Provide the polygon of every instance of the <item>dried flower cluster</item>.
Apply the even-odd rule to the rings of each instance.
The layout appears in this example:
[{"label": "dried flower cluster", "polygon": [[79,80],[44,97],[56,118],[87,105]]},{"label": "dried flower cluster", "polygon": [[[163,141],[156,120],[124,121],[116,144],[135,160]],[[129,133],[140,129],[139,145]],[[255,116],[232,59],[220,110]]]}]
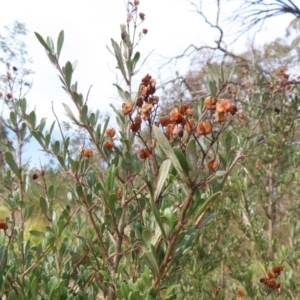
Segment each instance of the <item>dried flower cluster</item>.
[{"label": "dried flower cluster", "polygon": [[282,289],[282,284],[276,280],[283,270],[283,266],[274,266],[272,269],[267,271],[266,276],[261,278],[260,281],[260,283],[264,284],[268,290],[268,292],[270,292],[275,291],[275,290],[280,292]]}]

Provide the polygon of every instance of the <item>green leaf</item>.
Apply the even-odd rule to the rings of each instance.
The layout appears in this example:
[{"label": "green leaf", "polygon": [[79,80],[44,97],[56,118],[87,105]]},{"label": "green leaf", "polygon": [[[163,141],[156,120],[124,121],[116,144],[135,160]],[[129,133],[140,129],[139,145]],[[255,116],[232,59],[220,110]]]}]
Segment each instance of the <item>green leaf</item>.
[{"label": "green leaf", "polygon": [[154,194],[154,203],[156,203],[163,187],[166,179],[169,173],[171,165],[171,160],[169,159],[165,160],[165,162],[164,160],[159,169],[159,172],[157,180],[156,188]]},{"label": "green leaf", "polygon": [[202,213],[204,213],[207,207],[213,202],[220,196],[223,194],[219,191],[215,193],[210,197],[203,203],[198,211],[195,215],[193,219],[193,223],[195,223]]},{"label": "green leaf", "polygon": [[124,63],[120,47],[119,46],[112,38],[111,40],[112,46],[114,50],[115,56],[115,57],[117,60],[118,67],[120,70],[126,82],[128,81],[126,75],[125,66],[124,68]]},{"label": "green leaf", "polygon": [[14,300],[18,299],[18,297],[15,292],[16,291],[12,290],[9,292],[8,299],[9,300]]},{"label": "green leaf", "polygon": [[52,51],[48,45],[42,37],[41,35],[36,32],[35,33],[35,34],[37,38],[39,41],[47,51],[51,53]]},{"label": "green leaf", "polygon": [[160,216],[159,212],[153,201],[152,196],[151,199],[151,208],[155,218],[161,230],[162,234],[165,239],[166,240],[167,240],[167,236],[164,228],[163,223]]},{"label": "green leaf", "polygon": [[198,159],[197,161],[196,143],[194,139],[193,139],[189,141],[189,142],[186,149],[186,158],[188,165],[189,168],[191,172],[191,176],[193,181],[197,180],[196,179],[195,177],[196,177],[198,170],[197,165]]},{"label": "green leaf", "polygon": [[188,183],[188,179],[186,175],[184,173],[181,165],[178,160],[178,159],[173,150],[169,142],[162,132],[158,127],[154,126],[153,127],[153,131],[159,145],[165,154],[171,161],[173,165],[179,174],[182,180],[186,183]]},{"label": "green leaf", "polygon": [[61,50],[63,45],[64,39],[64,31],[62,30],[59,34],[57,41],[57,57],[59,58]]},{"label": "green leaf", "polygon": [[112,84],[117,87],[118,93],[120,97],[121,97],[123,101],[127,101],[126,95],[124,91],[119,85],[115,84]]},{"label": "green leaf", "polygon": [[148,250],[146,252],[145,250],[143,257],[142,257],[144,262],[145,262],[154,274],[157,275],[159,274],[159,270],[157,262],[152,252],[153,251]]},{"label": "green leaf", "polygon": [[31,230],[28,232],[32,235],[45,238],[45,234],[42,232],[35,230]]},{"label": "green leaf", "polygon": [[70,108],[69,108],[67,104],[63,103],[61,104],[63,105],[68,117],[73,121],[74,121],[75,124],[79,124],[78,123]]},{"label": "green leaf", "polygon": [[40,206],[43,214],[48,218],[48,205],[46,199],[44,197],[40,197]]},{"label": "green leaf", "polygon": [[150,230],[147,228],[143,230],[142,234],[142,238],[146,246],[149,247],[149,246],[151,242],[151,238],[152,234]]},{"label": "green leaf", "polygon": [[118,198],[116,194],[114,193],[115,194],[111,194],[108,199],[108,206],[111,211],[114,211],[115,209],[116,203],[118,202]]},{"label": "green leaf", "polygon": [[70,88],[72,77],[73,69],[72,64],[68,61],[65,66],[64,71],[65,75],[65,79],[67,87]]},{"label": "green leaf", "polygon": [[185,156],[181,150],[177,147],[174,147],[173,149],[176,156],[181,166],[181,167],[187,176],[189,175],[189,169],[187,161]]},{"label": "green leaf", "polygon": [[133,73],[135,69],[138,62],[140,58],[140,52],[136,52],[133,58],[132,63],[132,71]]},{"label": "green leaf", "polygon": [[15,161],[14,157],[13,156],[10,152],[6,152],[5,154],[5,158],[6,162],[9,166],[12,171],[17,177],[20,181],[21,179],[21,172],[18,166]]}]

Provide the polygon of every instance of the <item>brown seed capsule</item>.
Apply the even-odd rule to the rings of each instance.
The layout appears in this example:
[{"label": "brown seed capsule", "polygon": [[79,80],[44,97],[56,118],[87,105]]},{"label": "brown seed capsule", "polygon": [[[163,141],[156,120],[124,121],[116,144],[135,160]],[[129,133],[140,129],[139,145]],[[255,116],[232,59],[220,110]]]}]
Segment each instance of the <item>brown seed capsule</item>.
[{"label": "brown seed capsule", "polygon": [[4,220],[0,220],[0,229],[7,230],[8,229],[8,225]]},{"label": "brown seed capsule", "polygon": [[140,110],[141,113],[145,113],[149,112],[150,113],[153,106],[152,104],[145,102]]},{"label": "brown seed capsule", "polygon": [[159,101],[159,97],[157,96],[152,96],[152,97],[148,99],[148,103],[152,104],[153,105],[157,104]]},{"label": "brown seed capsule", "polygon": [[141,86],[141,88],[140,92],[142,96],[146,96],[148,94],[148,90],[147,86],[143,86],[145,85]]},{"label": "brown seed capsule", "polygon": [[0,98],[4,95],[2,94],[4,93],[0,92]]},{"label": "brown seed capsule", "polygon": [[143,103],[143,97],[138,97],[136,100],[136,106],[141,107],[142,107]]},{"label": "brown seed capsule", "polygon": [[208,162],[208,168],[212,170],[216,170],[217,166],[218,166],[216,161],[213,159],[212,160]]},{"label": "brown seed capsule", "polygon": [[150,158],[151,152],[146,148],[142,149],[141,149],[138,154],[139,158],[143,159],[147,159],[149,156]]},{"label": "brown seed capsule", "polygon": [[91,149],[87,149],[83,151],[83,156],[88,157],[94,156],[93,155],[93,151]]},{"label": "brown seed capsule", "polygon": [[231,109],[228,111],[232,114],[230,115],[235,115],[238,109],[237,108],[235,105],[232,105]]},{"label": "brown seed capsule", "polygon": [[220,113],[225,112],[231,111],[230,110],[232,106],[232,104],[230,100],[228,99],[223,99],[219,101],[218,101],[216,105],[216,111]]},{"label": "brown seed capsule", "polygon": [[189,133],[191,133],[193,131],[194,121],[193,119],[187,119],[185,126],[186,131]]},{"label": "brown seed capsule", "polygon": [[37,173],[36,171],[32,176],[33,181],[34,180],[38,179],[39,175],[38,171]]},{"label": "brown seed capsule", "polygon": [[145,19],[145,14],[141,12],[140,14],[139,12],[139,16],[142,21],[146,20]]},{"label": "brown seed capsule", "polygon": [[10,80],[11,78],[11,73],[9,72],[7,72],[7,80]]},{"label": "brown seed capsule", "polygon": [[148,32],[148,30],[147,29],[143,29],[142,32],[143,34],[147,34]]},{"label": "brown seed capsule", "polygon": [[107,128],[109,129],[106,129],[106,135],[111,138],[113,138],[114,137],[116,132],[115,133],[115,129],[111,128]]},{"label": "brown seed capsule", "polygon": [[179,113],[184,114],[186,113],[187,109],[190,109],[190,106],[187,104],[182,104],[179,108]]},{"label": "brown seed capsule", "polygon": [[11,93],[7,93],[6,96],[9,100],[10,99],[12,98],[12,94]]},{"label": "brown seed capsule", "polygon": [[139,0],[134,0],[134,5],[137,6],[139,5]]},{"label": "brown seed capsule", "polygon": [[40,169],[40,174],[43,178],[45,174],[45,173],[43,169],[41,171]]},{"label": "brown seed capsule", "polygon": [[133,132],[137,132],[141,129],[141,125],[136,123],[137,122],[133,122],[130,124],[130,128]]},{"label": "brown seed capsule", "polygon": [[183,117],[181,113],[180,115],[178,108],[176,108],[172,110],[170,114],[170,121],[172,122],[181,123],[183,121]]},{"label": "brown seed capsule", "polygon": [[109,140],[107,141],[105,141],[103,146],[105,146],[103,147],[109,150],[112,149],[114,145],[113,141]]},{"label": "brown seed capsule", "polygon": [[212,124],[208,121],[202,121],[198,122],[196,130],[199,135],[206,135],[210,133],[211,133],[212,129]]},{"label": "brown seed capsule", "polygon": [[133,107],[131,103],[132,102],[126,102],[122,104],[122,110],[124,115],[127,115],[131,113],[133,109]]},{"label": "brown seed capsule", "polygon": [[208,110],[214,110],[216,108],[217,98],[215,97],[210,96],[208,97],[204,100],[204,107]]},{"label": "brown seed capsule", "polygon": [[160,124],[164,127],[170,124],[170,120],[169,117],[165,116],[164,116],[160,118]]}]

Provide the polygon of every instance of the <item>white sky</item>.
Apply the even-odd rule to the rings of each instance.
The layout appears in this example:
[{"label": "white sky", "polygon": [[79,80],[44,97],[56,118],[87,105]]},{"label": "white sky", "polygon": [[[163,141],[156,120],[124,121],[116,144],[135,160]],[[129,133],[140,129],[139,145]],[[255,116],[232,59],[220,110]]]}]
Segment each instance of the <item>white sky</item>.
[{"label": "white sky", "polygon": [[[34,35],[34,30],[44,37],[51,36],[56,43],[58,33],[63,29],[65,33],[65,41],[60,60],[63,64],[68,60],[73,61],[78,59],[78,64],[73,78],[79,82],[79,91],[85,95],[90,85],[93,85],[90,97],[90,104],[93,109],[99,109],[104,112],[109,110],[109,103],[113,103],[117,106],[121,106],[121,101],[117,99],[117,93],[115,88],[112,84],[116,82],[116,64],[113,57],[106,49],[106,45],[110,45],[110,37],[120,42],[120,24],[125,23],[126,15],[124,0],[53,0],[49,1],[33,0],[9,0],[2,3],[2,12],[0,22],[0,33],[2,27],[17,20],[25,23],[29,31],[29,35],[25,39],[29,53],[33,60],[33,86],[27,98],[32,107],[36,106],[37,117],[47,117],[52,121],[51,102],[53,101],[56,112],[61,119],[67,120],[62,107],[62,102],[72,105],[66,93],[61,89],[61,85],[56,72],[46,56],[45,52]],[[140,74],[136,76],[137,81],[148,72],[153,75],[163,63],[162,57],[170,57],[180,54],[189,44],[202,45],[206,44],[213,45],[218,33],[205,24],[199,15],[191,12],[192,8],[187,0],[140,0],[139,11],[146,14],[145,22],[139,29],[148,28],[148,33],[142,40],[138,49],[144,58],[151,50],[156,49],[150,57],[146,66]],[[278,36],[282,35],[292,16],[277,17],[271,24],[271,30],[260,33],[257,37],[260,42],[269,41]],[[176,69],[183,76],[188,68],[189,60],[185,59],[175,65],[169,64],[162,71],[161,75],[164,79],[173,75]],[[215,0],[204,0],[207,5],[205,12],[214,20]],[[239,48],[244,45],[240,41]]]}]

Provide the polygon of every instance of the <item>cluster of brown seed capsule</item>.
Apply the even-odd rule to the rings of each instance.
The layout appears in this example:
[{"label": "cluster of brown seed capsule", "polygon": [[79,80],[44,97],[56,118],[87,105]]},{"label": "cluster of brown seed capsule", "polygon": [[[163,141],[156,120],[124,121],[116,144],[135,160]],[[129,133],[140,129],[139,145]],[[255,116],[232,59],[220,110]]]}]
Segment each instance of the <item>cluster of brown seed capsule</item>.
[{"label": "cluster of brown seed capsule", "polygon": [[116,133],[115,129],[111,128],[107,128],[106,131],[106,135],[107,139],[104,143],[104,148],[109,149],[107,150],[111,150],[113,148],[114,144],[113,139]]},{"label": "cluster of brown seed capsule", "polygon": [[137,132],[141,130],[142,120],[147,121],[151,120],[151,114],[156,108],[159,101],[159,97],[154,95],[156,88],[156,80],[152,78],[148,73],[142,80],[140,90],[140,96],[136,100],[136,107],[138,108],[136,116],[133,119],[131,116],[133,109],[133,104],[128,101],[122,104],[122,110],[124,115],[130,115],[131,123],[130,128],[133,132]]},{"label": "cluster of brown seed capsule", "polygon": [[[164,117],[160,118],[160,124],[166,128],[165,134],[168,139],[173,138],[178,136],[181,137],[183,136],[183,130],[185,129],[188,134],[196,133],[199,135],[209,135],[212,131],[212,124],[210,120],[203,120],[196,122],[194,116],[192,108],[187,104],[183,104],[178,108],[174,108],[169,115]],[[216,122],[221,123],[226,121],[228,114],[235,115],[237,111],[237,107],[228,99],[219,99],[215,97],[209,96],[204,101],[204,107],[209,111],[214,111],[215,113],[214,117]]]},{"label": "cluster of brown seed capsule", "polygon": [[270,291],[275,290],[281,291],[282,289],[282,284],[275,279],[280,275],[283,270],[283,266],[275,266],[271,268],[273,269],[267,271],[266,276],[260,279],[260,283],[263,283]]}]

